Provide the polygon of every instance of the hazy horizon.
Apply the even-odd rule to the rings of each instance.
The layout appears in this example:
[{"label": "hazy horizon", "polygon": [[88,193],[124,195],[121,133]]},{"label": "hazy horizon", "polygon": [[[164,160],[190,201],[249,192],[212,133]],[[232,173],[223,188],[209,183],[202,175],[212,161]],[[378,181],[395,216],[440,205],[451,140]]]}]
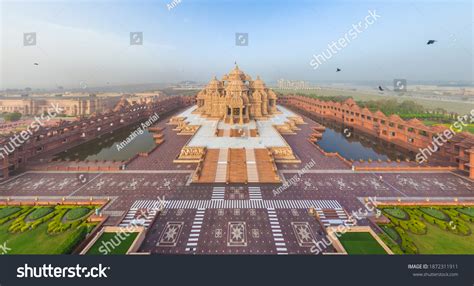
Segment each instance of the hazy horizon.
[{"label": "hazy horizon", "polygon": [[[189,80],[206,83],[214,76],[220,77],[232,69],[236,60],[242,70],[254,78],[259,74],[265,82],[275,82],[281,78],[296,80],[338,82],[391,81],[395,78],[405,78],[410,82],[473,82],[472,1],[415,1],[382,1],[378,2],[336,1],[200,1],[183,0],[170,10],[165,6],[173,1],[96,1],[24,2],[1,1],[1,64],[0,89],[51,88],[62,86],[67,89],[79,88],[83,85],[96,87],[153,83],[167,83]],[[342,37],[356,24],[370,14],[368,10],[375,11],[381,17],[346,46],[315,70],[310,64],[313,55],[322,53],[328,45]],[[23,46],[23,33],[35,32],[37,37],[35,46]],[[235,32],[248,33],[248,46],[235,46]],[[130,32],[143,32],[143,45],[130,45]],[[432,45],[425,45],[430,38],[438,41]],[[342,68],[341,72],[335,73],[336,68]]]}]

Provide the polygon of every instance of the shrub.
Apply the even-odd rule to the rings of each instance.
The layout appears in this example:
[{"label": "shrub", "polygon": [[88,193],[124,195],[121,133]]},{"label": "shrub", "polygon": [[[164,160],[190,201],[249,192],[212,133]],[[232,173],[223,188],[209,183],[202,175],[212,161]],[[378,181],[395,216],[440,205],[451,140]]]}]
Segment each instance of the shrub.
[{"label": "shrub", "polygon": [[26,211],[22,212],[11,224],[9,227],[9,231],[14,233],[15,232],[21,231],[22,227],[26,225],[25,218],[35,209],[33,208],[26,208]]},{"label": "shrub", "polygon": [[417,234],[426,234],[427,230],[426,225],[422,222],[418,220],[414,219],[413,219],[409,221],[408,228],[412,233]]},{"label": "shrub", "polygon": [[77,209],[82,209],[82,211],[77,211],[73,213],[72,217],[80,215],[82,213],[86,213],[82,215],[77,219],[75,219],[70,222],[63,222],[63,218],[67,220],[67,216],[71,211],[75,210],[76,208],[67,207],[63,207],[58,210],[58,213],[48,225],[48,233],[52,234],[61,232],[65,231],[69,229],[76,229],[84,226],[84,222],[85,222],[87,217],[85,215],[92,209],[84,207],[78,208]]},{"label": "shrub", "polygon": [[418,252],[418,250],[416,246],[413,242],[408,236],[406,232],[401,228],[400,227],[396,227],[395,229],[399,234],[402,240],[401,245],[402,250],[406,253],[409,254],[417,254]]},{"label": "shrub", "polygon": [[435,224],[440,227],[440,228],[444,230],[448,230],[449,225],[448,224],[447,222],[440,220],[435,220]]},{"label": "shrub", "polygon": [[84,226],[81,227],[75,230],[75,233],[70,235],[60,246],[60,253],[68,254],[72,252],[78,243],[83,240],[86,236],[88,232],[88,228]]},{"label": "shrub", "polygon": [[[397,242],[392,239],[389,235],[382,233],[378,234],[378,235],[387,246],[391,249],[394,254],[404,254],[403,250],[402,250]],[[398,234],[397,232],[397,236],[398,238]],[[396,232],[395,230],[392,231]]]},{"label": "shrub", "polygon": [[21,119],[22,115],[22,114],[18,112],[14,112],[12,113],[8,113],[4,115],[3,116],[4,120],[7,121],[17,121]]}]

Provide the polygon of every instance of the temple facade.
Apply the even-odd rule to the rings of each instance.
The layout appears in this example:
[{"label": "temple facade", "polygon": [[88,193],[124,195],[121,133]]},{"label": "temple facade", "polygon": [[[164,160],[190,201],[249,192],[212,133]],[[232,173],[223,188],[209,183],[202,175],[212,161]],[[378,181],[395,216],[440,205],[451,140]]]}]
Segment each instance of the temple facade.
[{"label": "temple facade", "polygon": [[277,112],[276,104],[277,96],[271,89],[267,88],[264,82],[257,76],[257,80],[253,80],[250,76],[241,71],[237,65],[228,75],[224,75],[220,81],[215,76],[204,89],[199,92],[196,98],[198,107],[197,112],[205,116],[220,119],[224,119],[225,123],[236,124],[243,124],[249,122],[250,119],[264,118]]}]

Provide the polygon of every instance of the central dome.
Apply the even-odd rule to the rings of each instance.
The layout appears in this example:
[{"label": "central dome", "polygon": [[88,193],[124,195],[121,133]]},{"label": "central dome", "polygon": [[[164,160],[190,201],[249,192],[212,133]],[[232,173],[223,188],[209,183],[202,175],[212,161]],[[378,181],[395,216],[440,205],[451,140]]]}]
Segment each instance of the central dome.
[{"label": "central dome", "polygon": [[239,69],[238,65],[235,65],[234,69],[231,71],[227,77],[227,80],[236,80],[245,81],[249,81],[251,80],[250,76],[246,75],[244,72]]},{"label": "central dome", "polygon": [[258,77],[255,81],[248,75],[241,71],[237,65],[228,74],[223,76],[221,81],[214,77],[203,90],[198,93],[197,98],[198,111],[209,117],[220,118],[230,123],[237,122],[241,124],[249,122],[252,118],[263,118],[276,113],[276,95],[271,89],[267,88],[264,82]]}]

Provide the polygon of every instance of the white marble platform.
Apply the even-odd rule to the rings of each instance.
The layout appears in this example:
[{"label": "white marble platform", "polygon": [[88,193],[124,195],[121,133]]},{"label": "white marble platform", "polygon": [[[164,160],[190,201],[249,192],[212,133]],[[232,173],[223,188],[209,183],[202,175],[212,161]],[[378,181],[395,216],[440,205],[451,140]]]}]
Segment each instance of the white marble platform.
[{"label": "white marble platform", "polygon": [[[201,125],[199,129],[187,145],[190,146],[199,146],[213,149],[222,148],[255,148],[278,147],[283,147],[287,146],[286,142],[277,130],[272,126],[283,124],[287,121],[289,116],[296,116],[293,112],[281,106],[276,106],[282,113],[274,115],[267,120],[252,120],[248,123],[244,124],[228,124],[221,121],[204,118],[197,114],[192,113],[198,106],[192,106],[181,113],[177,116],[185,117],[187,122],[192,125]],[[222,129],[238,129],[242,128],[251,129],[258,129],[260,137],[217,137],[215,134],[217,128]]]}]

